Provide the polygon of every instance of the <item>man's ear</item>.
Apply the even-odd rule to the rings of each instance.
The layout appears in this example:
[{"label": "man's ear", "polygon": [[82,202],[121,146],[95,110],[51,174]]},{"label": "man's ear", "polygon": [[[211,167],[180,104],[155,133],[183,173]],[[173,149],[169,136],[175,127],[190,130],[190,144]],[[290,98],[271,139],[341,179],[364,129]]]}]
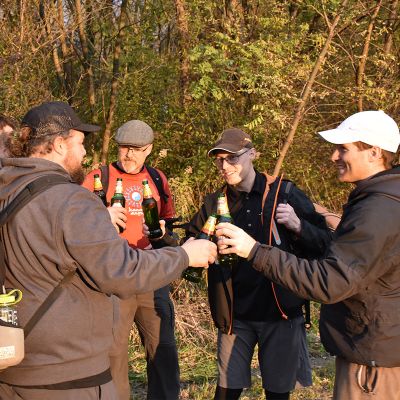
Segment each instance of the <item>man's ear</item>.
[{"label": "man's ear", "polygon": [[57,153],[58,155],[63,156],[65,153],[67,148],[66,145],[65,141],[62,136],[58,136],[54,139],[53,144],[53,151]]},{"label": "man's ear", "polygon": [[255,160],[256,159],[256,155],[257,153],[255,148],[252,148],[249,152],[249,157],[251,160]]},{"label": "man's ear", "polygon": [[369,150],[370,150],[369,155],[370,153],[370,160],[373,161],[377,161],[383,158],[383,153],[381,148],[376,146],[372,146]]}]

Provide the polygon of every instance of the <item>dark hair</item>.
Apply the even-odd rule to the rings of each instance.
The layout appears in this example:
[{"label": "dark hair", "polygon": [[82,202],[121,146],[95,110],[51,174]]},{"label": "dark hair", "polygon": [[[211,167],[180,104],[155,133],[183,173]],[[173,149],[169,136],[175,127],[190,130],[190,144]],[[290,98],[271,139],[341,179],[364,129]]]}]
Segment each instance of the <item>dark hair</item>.
[{"label": "dark hair", "polygon": [[14,130],[16,129],[17,125],[17,124],[13,119],[2,114],[0,114],[0,130],[7,126],[9,126]]},{"label": "dark hair", "polygon": [[[398,152],[394,153],[386,150],[381,149],[382,151],[382,157],[384,164],[385,169],[389,169],[393,167],[398,164],[398,159],[399,157]],[[373,147],[373,146],[360,141],[354,143],[356,147],[360,150],[366,150]]]},{"label": "dark hair", "polygon": [[17,135],[9,139],[7,143],[7,147],[9,152],[12,157],[30,157],[33,153],[38,152],[41,154],[49,154],[52,150],[52,146],[54,141],[56,137],[60,136],[64,138],[69,137],[69,130],[64,132],[58,133],[51,133],[47,135],[44,135],[37,137],[33,128],[26,126],[22,126]]}]

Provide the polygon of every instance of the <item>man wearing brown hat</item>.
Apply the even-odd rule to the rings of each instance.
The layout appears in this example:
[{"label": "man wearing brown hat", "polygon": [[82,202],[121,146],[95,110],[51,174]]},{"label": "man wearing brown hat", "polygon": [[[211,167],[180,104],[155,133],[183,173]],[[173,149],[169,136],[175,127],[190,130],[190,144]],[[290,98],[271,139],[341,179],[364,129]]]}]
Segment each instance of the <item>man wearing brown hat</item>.
[{"label": "man wearing brown hat", "polygon": [[125,240],[119,237],[111,222],[110,216],[100,199],[78,184],[83,181],[82,162],[86,152],[83,144],[85,135],[99,130],[98,126],[83,123],[68,104],[60,102],[48,102],[33,108],[23,118],[20,131],[9,143],[10,158],[1,158],[0,181],[0,211],[30,184],[43,178],[62,181],[34,197],[0,229],[1,246],[4,251],[5,280],[4,287],[22,290],[23,298],[18,307],[18,322],[25,329],[43,303],[58,289],[57,295],[25,339],[25,357],[21,363],[0,372],[0,399],[31,400],[93,400],[98,399],[119,400],[110,372],[109,352],[112,342],[113,306],[110,295],[126,298],[164,286],[181,275],[182,271],[190,265],[202,266],[213,260],[216,250],[209,241],[197,240],[175,247],[146,251],[131,248]]},{"label": "man wearing brown hat", "polygon": [[[274,284],[252,268],[249,261],[239,257],[239,263],[231,268],[214,264],[208,269],[208,290],[211,313],[218,330],[217,352],[219,376],[215,399],[239,399],[242,389],[251,385],[251,362],[256,344],[258,346],[258,358],[266,399],[288,399],[297,381],[304,386],[311,384],[311,371],[306,343],[304,322],[302,308],[304,301],[286,289]],[[289,249],[297,254],[318,257],[322,254],[330,237],[324,218],[314,211],[313,203],[292,183],[257,171],[253,165],[257,153],[249,135],[236,127],[224,131],[219,139],[208,153],[226,184],[214,193],[207,196],[203,205],[191,221],[187,230],[187,236],[196,236],[209,215],[216,212],[217,197],[222,191],[226,194],[230,211],[235,224],[261,243],[270,243],[280,248]]]},{"label": "man wearing brown hat", "polygon": [[[136,324],[146,352],[148,384],[147,400],[178,400],[180,386],[178,356],[174,333],[174,311],[173,304],[169,296],[169,285],[157,290],[136,295],[124,300],[114,299],[121,315],[114,330],[114,344],[111,354],[111,372],[120,394],[120,400],[129,400],[130,390],[128,376],[128,344],[132,323]],[[112,196],[117,178],[122,178],[126,204],[125,217],[121,215],[121,208],[108,208],[113,220],[124,229],[120,236],[126,239],[133,248],[147,249],[176,244],[167,232],[161,240],[150,240],[143,232],[143,215],[141,204],[143,197],[142,180],[147,179],[158,205],[160,219],[169,220],[175,216],[175,210],[167,180],[162,171],[151,167],[145,163],[153,148],[154,133],[150,125],[138,120],[132,120],[123,124],[117,131],[115,139],[118,145],[118,161],[91,172],[86,178],[84,186],[91,190],[93,189],[93,175],[99,173],[106,189],[108,201]]]}]

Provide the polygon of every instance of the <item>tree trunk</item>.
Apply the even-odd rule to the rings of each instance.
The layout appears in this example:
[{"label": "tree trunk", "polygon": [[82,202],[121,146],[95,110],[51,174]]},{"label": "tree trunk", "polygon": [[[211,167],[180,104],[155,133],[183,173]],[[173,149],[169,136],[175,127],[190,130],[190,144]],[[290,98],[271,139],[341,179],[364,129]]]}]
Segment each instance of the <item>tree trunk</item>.
[{"label": "tree trunk", "polygon": [[94,76],[92,64],[91,60],[90,60],[88,44],[85,28],[85,22],[83,16],[81,4],[81,0],[75,0],[75,9],[78,26],[78,31],[81,47],[83,58],[83,65],[86,75],[87,79],[88,91],[88,97],[91,114],[91,118],[93,123],[98,123],[98,118],[96,110],[96,100],[95,91]]},{"label": "tree trunk", "polygon": [[60,36],[61,52],[63,60],[62,66],[64,73],[65,91],[68,99],[71,99],[73,95],[73,81],[72,66],[70,58],[71,56],[71,52],[70,48],[67,43],[67,37],[65,29],[65,25],[63,7],[63,0],[57,0],[57,20],[60,32]]},{"label": "tree trunk", "polygon": [[362,54],[360,58],[359,65],[357,71],[357,81],[356,79],[358,94],[358,110],[359,112],[363,111],[363,81],[365,70],[366,63],[369,50],[370,41],[375,21],[380,9],[383,0],[378,0],[375,8],[371,17],[370,22],[368,26],[366,35]]},{"label": "tree trunk", "polygon": [[303,91],[300,101],[296,110],[290,131],[281,150],[279,158],[274,169],[273,175],[276,176],[279,174],[283,161],[292,142],[298,126],[303,116],[305,106],[311,93],[311,89],[321,65],[324,61],[332,40],[335,34],[335,29],[338,23],[342,13],[347,4],[348,0],[343,0],[335,17],[334,20],[329,29],[329,33],[323,48],[315,64],[308,80]]},{"label": "tree trunk", "polygon": [[396,24],[398,9],[398,0],[393,0],[390,7],[389,21],[388,26],[388,31],[386,34],[385,40],[384,49],[383,51],[385,55],[389,55],[391,51],[393,42],[393,37],[394,29]]},{"label": "tree trunk", "polygon": [[185,7],[185,0],[175,0],[175,4],[177,20],[177,27],[179,32],[180,40],[180,75],[181,97],[181,104],[184,111],[186,111],[190,102],[191,98],[189,92],[189,70],[190,66],[189,61],[189,37],[188,20],[187,13]]},{"label": "tree trunk", "polygon": [[127,11],[127,4],[128,0],[123,0],[121,6],[120,14],[118,22],[118,30],[113,55],[113,69],[111,86],[110,97],[110,102],[103,139],[101,160],[102,164],[106,164],[108,156],[109,144],[111,136],[111,131],[113,123],[117,97],[119,88],[120,64],[120,57],[123,40],[124,39],[126,15]]},{"label": "tree trunk", "polygon": [[[53,23],[54,18],[53,11],[52,2],[48,3],[41,1],[39,6],[40,8],[40,15],[44,24],[45,30],[48,40],[52,47],[52,56],[58,82],[61,88],[64,87],[64,76],[59,57],[58,52],[56,41],[54,40],[53,33],[51,28],[54,24]],[[45,7],[47,3],[47,8]]]}]

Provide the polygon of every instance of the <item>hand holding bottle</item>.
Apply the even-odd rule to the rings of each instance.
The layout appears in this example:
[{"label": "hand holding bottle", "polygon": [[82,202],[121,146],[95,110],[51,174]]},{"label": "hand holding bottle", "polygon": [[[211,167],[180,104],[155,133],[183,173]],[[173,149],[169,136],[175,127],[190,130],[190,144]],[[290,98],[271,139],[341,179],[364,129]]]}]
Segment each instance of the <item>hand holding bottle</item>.
[{"label": "hand holding bottle", "polygon": [[118,233],[119,233],[126,229],[127,215],[126,217],[127,212],[126,208],[120,207],[108,207],[107,209],[110,215],[111,221]]},{"label": "hand holding bottle", "polygon": [[192,267],[208,267],[208,264],[214,263],[217,256],[217,249],[216,245],[212,242],[208,240],[204,239],[196,239],[190,238],[181,246],[187,254],[189,258],[189,265]]},{"label": "hand holding bottle", "polygon": [[219,223],[216,228],[216,235],[218,239],[218,250],[220,254],[230,254],[234,253],[243,258],[247,258],[254,246],[257,242],[249,235],[242,229],[236,226],[229,223]]},{"label": "hand holding bottle", "polygon": [[[165,234],[166,230],[165,225],[166,224],[165,220],[161,220],[163,219],[159,220],[160,227],[162,231],[162,236],[159,237],[151,240],[159,240],[163,238]],[[150,235],[150,230],[148,226],[146,224],[144,220],[143,219],[143,224],[142,231],[144,236],[149,237]]]}]

